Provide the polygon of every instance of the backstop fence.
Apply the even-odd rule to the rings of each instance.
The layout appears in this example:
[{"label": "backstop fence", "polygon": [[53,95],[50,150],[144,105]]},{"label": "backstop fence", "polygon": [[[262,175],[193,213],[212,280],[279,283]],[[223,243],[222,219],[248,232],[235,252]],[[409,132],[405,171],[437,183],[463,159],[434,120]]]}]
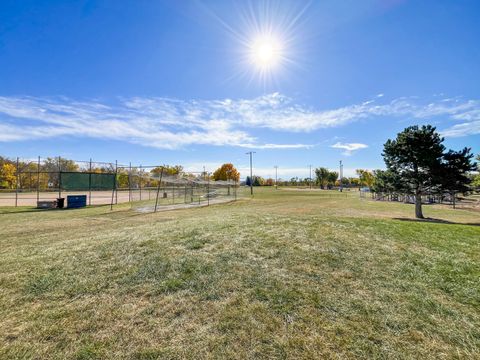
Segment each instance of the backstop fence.
[{"label": "backstop fence", "polygon": [[208,205],[213,203],[236,200],[237,196],[238,183],[234,180],[214,181],[209,172],[185,172],[178,168],[167,167],[162,165],[148,166],[135,166],[115,163],[67,160],[60,157],[43,159],[39,157],[35,160],[17,159],[13,161],[3,159],[0,163],[0,206],[37,206],[40,202],[51,201],[71,195],[87,195],[87,205],[111,205],[122,203],[130,203],[131,207],[143,212],[156,211],[166,206],[170,207]]}]

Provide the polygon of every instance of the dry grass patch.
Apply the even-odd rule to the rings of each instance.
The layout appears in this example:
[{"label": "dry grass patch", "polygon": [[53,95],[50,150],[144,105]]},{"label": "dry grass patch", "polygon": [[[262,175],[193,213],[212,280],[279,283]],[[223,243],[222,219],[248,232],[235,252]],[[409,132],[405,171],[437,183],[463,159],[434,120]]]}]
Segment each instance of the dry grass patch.
[{"label": "dry grass patch", "polygon": [[337,197],[320,192],[276,191],[257,192],[254,199],[206,208],[140,215],[121,205],[113,213],[104,208],[91,208],[77,211],[19,212],[0,215],[0,358],[108,359],[291,358],[469,358],[480,357],[480,227],[461,224],[478,222],[477,214],[462,210],[456,211],[427,207],[425,213],[452,223],[413,222],[393,218],[411,219],[412,207],[408,205],[362,201],[352,195]]}]

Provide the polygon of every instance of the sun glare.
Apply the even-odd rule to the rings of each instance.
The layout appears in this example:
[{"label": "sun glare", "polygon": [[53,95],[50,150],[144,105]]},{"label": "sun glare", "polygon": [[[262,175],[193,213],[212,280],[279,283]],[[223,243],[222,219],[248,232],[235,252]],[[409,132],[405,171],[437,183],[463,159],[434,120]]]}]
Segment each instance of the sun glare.
[{"label": "sun glare", "polygon": [[237,63],[236,71],[226,81],[238,78],[246,78],[249,83],[258,83],[265,87],[276,85],[281,78],[285,79],[292,68],[301,68],[303,38],[302,34],[307,18],[306,14],[311,2],[276,2],[253,0],[242,0],[239,4],[237,11],[230,16],[223,18],[207,7],[210,13],[234,40],[235,44],[232,48],[233,57]]},{"label": "sun glare", "polygon": [[253,41],[250,50],[251,54],[250,55],[252,63],[260,68],[265,70],[273,67],[281,60],[282,54],[282,48],[280,42],[276,39],[272,37],[261,37]]}]

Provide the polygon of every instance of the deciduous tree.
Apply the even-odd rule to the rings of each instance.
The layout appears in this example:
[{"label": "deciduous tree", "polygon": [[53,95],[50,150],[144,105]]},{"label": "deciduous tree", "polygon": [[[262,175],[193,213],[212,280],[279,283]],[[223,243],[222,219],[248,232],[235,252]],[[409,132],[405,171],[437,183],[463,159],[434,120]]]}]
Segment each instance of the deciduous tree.
[{"label": "deciduous tree", "polygon": [[327,168],[323,167],[315,168],[316,182],[320,187],[322,189],[324,189],[325,186],[327,186],[330,172]]},{"label": "deciduous tree", "polygon": [[156,167],[151,170],[150,169],[151,174],[156,175],[156,176],[160,175],[162,169],[163,167],[163,175],[168,175],[172,176],[177,175],[183,172],[183,167],[180,165],[172,165],[174,166],[169,165],[166,165],[162,166]]},{"label": "deciduous tree", "polygon": [[3,162],[0,167],[0,187],[3,188],[7,189],[11,189],[15,188],[16,182],[16,169],[15,165],[9,162]]},{"label": "deciduous tree", "polygon": [[213,173],[213,176],[214,180],[225,180],[223,181],[230,180],[236,181],[238,182],[240,178],[240,174],[236,168],[230,163],[226,163],[222,165]]},{"label": "deciduous tree", "polygon": [[372,172],[368,170],[362,169],[357,169],[356,172],[359,177],[359,178],[361,185],[366,186],[370,188],[373,186],[374,182],[374,176]]},{"label": "deciduous tree", "polygon": [[329,188],[330,188],[335,185],[336,181],[337,180],[339,175],[338,172],[332,171],[328,173],[327,182]]}]

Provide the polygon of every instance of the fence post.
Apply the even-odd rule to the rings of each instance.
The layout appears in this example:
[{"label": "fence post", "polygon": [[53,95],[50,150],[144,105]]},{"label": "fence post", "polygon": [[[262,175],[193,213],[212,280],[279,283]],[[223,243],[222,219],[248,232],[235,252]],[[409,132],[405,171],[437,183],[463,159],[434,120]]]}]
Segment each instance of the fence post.
[{"label": "fence post", "polygon": [[142,198],[142,179],[143,175],[142,170],[142,165],[140,165],[139,178],[139,199],[141,202]]},{"label": "fence post", "polygon": [[208,173],[208,176],[205,172],[205,175],[207,175],[207,206],[209,206],[210,192],[210,177]]},{"label": "fence post", "polygon": [[17,156],[16,163],[16,180],[15,197],[15,207],[17,207],[18,203],[18,195],[19,177],[19,159]]},{"label": "fence post", "polygon": [[117,162],[116,160],[115,173],[115,174],[112,191],[111,206],[111,210],[113,210],[114,194],[116,195],[118,191],[117,190]]},{"label": "fence post", "polygon": [[91,184],[92,168],[92,158],[90,158],[89,167],[89,202],[88,202],[90,207],[91,204]]},{"label": "fence post", "polygon": [[129,202],[132,202],[132,195],[131,178],[131,161],[129,164],[128,184],[129,188]]},{"label": "fence post", "polygon": [[115,204],[118,204],[118,186],[117,182],[118,170],[118,162],[116,159],[115,164]]},{"label": "fence post", "polygon": [[38,156],[37,173],[37,205],[38,203],[39,199],[39,195],[40,179],[40,156]]},{"label": "fence post", "polygon": [[59,194],[58,194],[60,199],[61,197],[61,158],[59,155],[58,160],[58,183],[59,189],[58,187]]},{"label": "fence post", "polygon": [[158,200],[160,189],[161,184],[162,180],[164,167],[162,165],[161,170],[160,177],[157,189],[156,199],[154,211],[155,213],[157,210]]}]

